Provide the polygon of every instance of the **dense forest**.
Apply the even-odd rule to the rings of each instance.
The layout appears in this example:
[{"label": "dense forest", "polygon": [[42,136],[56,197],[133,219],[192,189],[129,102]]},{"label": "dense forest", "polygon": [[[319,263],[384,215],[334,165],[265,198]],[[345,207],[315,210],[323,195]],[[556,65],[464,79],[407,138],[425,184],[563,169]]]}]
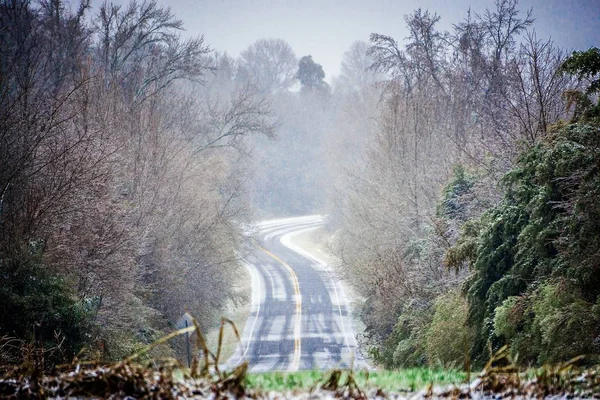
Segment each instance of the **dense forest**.
[{"label": "dense forest", "polygon": [[275,129],[271,105],[249,82],[234,81],[225,65],[232,60],[211,50],[202,38],[182,39],[182,23],[168,10],[151,1],[123,6],[105,3],[93,15],[88,1],[72,12],[62,1],[9,1],[0,3],[0,269],[0,336],[5,342],[0,353],[3,364],[21,356],[22,344],[43,348],[54,362],[69,360],[84,349],[80,357],[96,359],[118,359],[169,332],[185,310],[197,316],[204,327],[213,322],[228,301],[237,301],[235,288],[239,278],[239,252],[243,223],[248,223],[248,200],[246,186],[250,162],[246,149],[247,136],[273,137]]},{"label": "dense forest", "polygon": [[536,37],[532,11],[520,13],[516,1],[506,0],[480,14],[469,11],[450,33],[436,29],[440,15],[419,9],[404,18],[410,35],[403,44],[383,34],[372,34],[367,54],[371,71],[386,75],[375,84],[379,89],[377,123],[359,162],[349,169],[348,179],[334,191],[330,222],[341,270],[364,299],[359,315],[366,326],[364,341],[373,359],[387,368],[422,365],[481,365],[506,343],[518,364],[533,365],[563,361],[579,355],[588,355],[587,362],[597,362],[600,354],[600,218],[600,131],[600,51],[596,48],[567,55],[549,40]]},{"label": "dense forest", "polygon": [[[173,330],[185,311],[196,317],[204,331],[214,325],[228,306],[250,301],[237,289],[247,277],[241,262],[247,251],[246,232],[256,216],[308,212],[325,200],[303,190],[307,182],[323,182],[318,173],[321,135],[328,125],[326,115],[331,96],[322,67],[308,55],[298,59],[289,45],[281,39],[260,39],[235,58],[213,49],[201,38],[185,38],[182,20],[155,1],[92,4],[83,0],[78,7],[61,0],[37,1],[17,0],[0,3],[0,337],[0,365],[18,363],[27,353],[23,349],[38,349],[52,365],[74,358],[112,360],[123,358]],[[177,355],[178,349],[160,346],[154,356]]]},{"label": "dense forest", "polygon": [[[182,20],[155,1],[70,5],[61,0],[10,0],[0,5],[0,365],[21,362],[24,348],[41,352],[49,366],[78,358],[110,360],[120,359],[172,330],[183,313],[192,313],[204,328],[213,325],[227,305],[249,301],[239,294],[247,227],[262,217],[316,213],[328,214],[327,227],[337,270],[363,300],[357,311],[366,328],[361,341],[374,362],[389,369],[406,366],[480,364],[506,343],[520,364],[529,365],[560,361],[585,353],[591,363],[600,359],[600,50],[593,48],[569,53],[535,34],[533,11],[520,11],[516,0],[496,0],[494,8],[478,13],[469,9],[450,31],[437,30],[440,15],[420,8],[403,18],[410,36],[402,42],[378,32],[354,43],[344,54],[339,75],[326,82],[323,67],[310,55],[297,56],[289,44],[278,38],[259,39],[235,58],[205,42],[204,37],[186,38]],[[165,346],[157,348],[156,355],[174,355],[179,350]]]}]

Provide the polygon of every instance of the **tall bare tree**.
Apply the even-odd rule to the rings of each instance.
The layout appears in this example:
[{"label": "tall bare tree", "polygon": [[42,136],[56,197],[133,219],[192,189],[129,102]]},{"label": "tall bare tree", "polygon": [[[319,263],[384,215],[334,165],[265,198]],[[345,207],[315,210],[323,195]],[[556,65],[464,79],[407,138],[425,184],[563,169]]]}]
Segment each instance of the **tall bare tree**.
[{"label": "tall bare tree", "polygon": [[292,49],[288,43],[281,39],[261,39],[257,41],[241,53],[238,68],[238,79],[255,85],[262,94],[272,94],[276,92],[289,89],[294,84],[297,65],[297,59]]}]

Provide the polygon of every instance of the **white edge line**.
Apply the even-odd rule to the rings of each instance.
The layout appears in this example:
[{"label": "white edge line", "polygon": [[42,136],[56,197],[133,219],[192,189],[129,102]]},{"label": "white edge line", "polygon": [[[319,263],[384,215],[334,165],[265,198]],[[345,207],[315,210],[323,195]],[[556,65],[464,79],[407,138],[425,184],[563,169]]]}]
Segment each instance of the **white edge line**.
[{"label": "white edge line", "polygon": [[254,305],[256,304],[257,308],[255,317],[248,335],[245,350],[242,345],[243,352],[239,358],[236,364],[238,364],[243,360],[247,353],[249,349],[253,334],[255,326],[259,316],[260,312],[260,306],[262,302],[260,287],[261,289],[260,280],[261,280],[257,270],[255,266],[247,262],[244,262],[244,265],[249,272],[251,276],[252,282],[251,284],[252,288],[252,297],[251,312]]}]

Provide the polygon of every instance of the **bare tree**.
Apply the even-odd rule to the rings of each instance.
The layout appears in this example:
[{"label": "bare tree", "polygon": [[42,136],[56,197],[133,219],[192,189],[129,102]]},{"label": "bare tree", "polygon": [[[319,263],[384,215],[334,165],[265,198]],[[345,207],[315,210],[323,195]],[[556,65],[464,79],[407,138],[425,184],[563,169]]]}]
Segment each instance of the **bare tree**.
[{"label": "bare tree", "polygon": [[340,74],[334,82],[334,87],[336,91],[344,93],[352,92],[356,95],[361,95],[366,91],[370,91],[375,84],[385,79],[385,76],[374,71],[370,68],[373,63],[373,59],[368,53],[370,47],[368,43],[356,40],[344,54],[341,66]]},{"label": "bare tree", "polygon": [[238,67],[238,79],[256,85],[261,94],[266,94],[288,89],[294,84],[297,65],[297,59],[291,47],[283,39],[260,39],[245,50],[241,54]]},{"label": "bare tree", "polygon": [[[241,234],[239,224],[248,219],[247,181],[249,160],[245,142],[248,135],[274,136],[275,125],[271,119],[271,105],[248,86],[237,87],[232,64],[225,75],[226,57],[211,59],[202,39],[184,40],[177,35],[182,23],[155,2],[132,3],[126,7],[103,3],[94,26],[86,26],[88,3],[82,3],[75,13],[69,12],[60,0],[35,3],[20,1],[0,4],[0,171],[0,269],[7,268],[6,260],[28,260],[34,245],[41,267],[64,279],[89,317],[90,327],[86,332],[91,357],[120,358],[142,343],[148,342],[187,308],[207,326],[222,306],[237,295],[231,285],[240,269],[237,250]],[[206,73],[223,74],[208,87],[202,86]],[[189,91],[183,81],[199,90]]]},{"label": "bare tree", "polygon": [[[404,328],[407,321],[403,316],[418,304],[419,316],[432,309],[433,300],[461,281],[466,274],[452,276],[443,270],[444,251],[457,239],[459,227],[465,221],[445,217],[438,207],[440,195],[456,163],[479,168],[481,172],[476,183],[468,182],[468,193],[461,193],[461,203],[469,217],[480,215],[488,204],[492,204],[500,197],[498,179],[511,165],[522,146],[534,144],[547,134],[548,126],[565,115],[560,95],[568,81],[557,72],[564,56],[549,42],[540,41],[526,29],[534,22],[530,11],[521,17],[513,0],[497,0],[494,10],[478,14],[469,12],[466,20],[455,26],[453,35],[435,29],[440,17],[419,9],[405,18],[410,34],[404,46],[388,35],[372,34],[368,53],[372,58],[371,69],[386,75],[378,110],[377,128],[364,154],[364,162],[350,171],[344,187],[334,194],[335,210],[332,214],[338,228],[334,249],[340,260],[341,270],[366,299],[363,313],[373,344],[393,353],[403,354],[404,340],[423,327]],[[428,324],[426,317],[409,323]]]},{"label": "bare tree", "polygon": [[519,55],[512,63],[511,84],[504,94],[511,114],[518,120],[519,127],[517,140],[523,138],[530,144],[536,143],[539,139],[547,134],[548,126],[566,117],[566,110],[561,95],[574,83],[570,77],[559,73],[559,69],[565,58],[565,54],[554,46],[551,40],[544,41],[538,40],[535,31],[526,33],[525,42],[521,45]]}]

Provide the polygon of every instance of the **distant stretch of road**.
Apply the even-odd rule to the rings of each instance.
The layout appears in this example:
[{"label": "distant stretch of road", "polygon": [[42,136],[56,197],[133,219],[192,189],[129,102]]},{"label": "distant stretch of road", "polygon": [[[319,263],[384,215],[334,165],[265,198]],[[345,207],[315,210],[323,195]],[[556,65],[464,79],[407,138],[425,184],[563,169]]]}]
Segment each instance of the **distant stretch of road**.
[{"label": "distant stretch of road", "polygon": [[258,224],[256,251],[247,258],[247,267],[252,277],[252,310],[242,335],[242,343],[229,363],[234,364],[243,359],[249,361],[251,372],[272,371],[291,371],[309,369],[349,368],[352,363],[356,368],[365,366],[364,362],[356,357],[357,345],[350,318],[348,302],[341,283],[325,263],[312,253],[294,244],[292,240],[293,236],[306,231],[316,229],[323,224],[322,216],[310,216],[263,221]]}]

